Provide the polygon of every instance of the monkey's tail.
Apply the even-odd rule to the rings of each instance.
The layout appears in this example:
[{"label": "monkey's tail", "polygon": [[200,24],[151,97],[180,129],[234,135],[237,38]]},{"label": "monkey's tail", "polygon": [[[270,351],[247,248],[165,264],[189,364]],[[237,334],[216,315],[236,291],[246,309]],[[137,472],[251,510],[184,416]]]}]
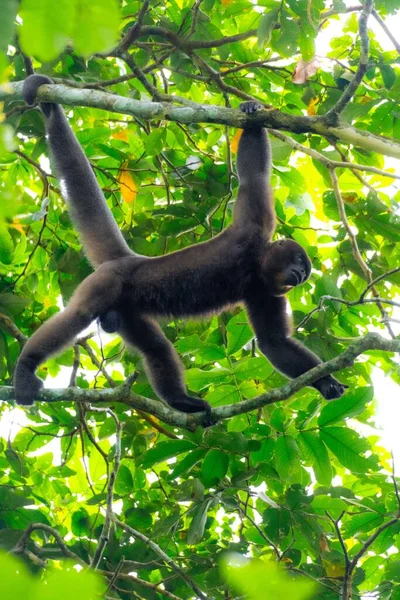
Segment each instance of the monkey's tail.
[{"label": "monkey's tail", "polygon": [[[72,217],[80,233],[85,251],[91,263],[96,267],[105,262],[134,254],[125,241],[106,202],[105,198],[97,182],[90,164],[70,127],[63,110],[58,104],[53,103],[41,102],[40,107],[45,117],[45,122],[49,145],[57,173],[61,181],[61,187],[63,196],[69,205]],[[36,99],[38,89],[42,84],[53,84],[51,79],[43,75],[31,75],[25,80],[22,92],[25,102],[29,105],[33,105]]]}]

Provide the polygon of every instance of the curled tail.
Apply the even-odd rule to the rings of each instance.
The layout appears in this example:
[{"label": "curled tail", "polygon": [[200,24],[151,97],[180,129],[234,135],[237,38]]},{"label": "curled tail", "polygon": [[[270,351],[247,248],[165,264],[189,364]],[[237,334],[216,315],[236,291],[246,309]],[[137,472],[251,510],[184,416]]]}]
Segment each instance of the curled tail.
[{"label": "curled tail", "polygon": [[[57,104],[53,103],[41,102],[40,107],[44,115],[48,141],[58,176],[61,180],[63,196],[67,201],[74,221],[79,231],[85,251],[92,265],[96,267],[105,262],[134,254],[127,245],[117,225],[94,175],[92,168],[69,125],[62,108]],[[25,80],[22,92],[23,98],[28,105],[33,105],[36,99],[38,88],[44,84],[52,84],[51,79],[43,75],[31,75]]]}]

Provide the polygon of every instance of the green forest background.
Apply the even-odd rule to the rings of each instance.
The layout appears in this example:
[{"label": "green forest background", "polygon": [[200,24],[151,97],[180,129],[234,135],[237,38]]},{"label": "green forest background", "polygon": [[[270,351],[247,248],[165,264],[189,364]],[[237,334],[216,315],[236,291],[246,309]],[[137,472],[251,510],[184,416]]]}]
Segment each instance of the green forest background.
[{"label": "green forest background", "polygon": [[[396,159],[400,158],[400,45],[396,39],[400,17],[400,1],[236,0],[111,0],[1,0],[0,5],[0,535],[0,597],[58,598],[130,600],[249,599],[400,599],[400,498],[393,457],[376,430],[375,374],[384,374],[394,391],[399,382],[400,200]],[[264,122],[270,129],[278,236],[292,238],[305,247],[314,264],[311,280],[289,294],[296,337],[318,354],[349,388],[342,399],[328,405],[305,378],[289,384],[259,352],[242,307],[198,322],[175,320],[163,325],[185,364],[188,389],[211,403],[216,425],[203,429],[201,415],[188,417],[165,406],[154,395],[137,354],[126,350],[120,338],[100,334],[96,326],[61,355],[50,360],[38,370],[48,389],[29,412],[13,407],[12,379],[16,361],[26,338],[65,304],[90,269],[60,193],[60,184],[51,171],[41,114],[22,103],[21,83],[31,70],[50,75],[57,86],[40,92],[42,98],[61,102],[131,249],[154,257],[212,238],[230,223],[237,185],[235,161],[242,117],[237,109],[241,101],[254,98],[269,108]]]}]

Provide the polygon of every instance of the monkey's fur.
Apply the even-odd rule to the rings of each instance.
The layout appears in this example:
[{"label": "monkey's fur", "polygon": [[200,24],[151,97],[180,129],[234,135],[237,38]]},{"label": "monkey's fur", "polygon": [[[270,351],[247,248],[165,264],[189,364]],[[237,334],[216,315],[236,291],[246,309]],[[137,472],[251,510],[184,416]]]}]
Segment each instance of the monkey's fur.
[{"label": "monkey's fur", "polygon": [[[211,406],[205,401],[188,395],[183,380],[183,368],[174,349],[155,320],[158,316],[193,317],[218,312],[237,303],[245,304],[261,350],[277,369],[289,377],[295,378],[322,362],[317,356],[291,337],[284,294],[307,279],[311,271],[310,260],[302,247],[292,240],[271,241],[275,228],[273,196],[269,183],[271,164],[269,143],[265,129],[253,125],[245,129],[239,143],[237,166],[240,185],[234,208],[233,224],[212,240],[164,256],[152,258],[136,255],[127,245],[110,211],[90,165],[72,131],[61,107],[52,103],[40,103],[44,117],[48,141],[58,176],[63,181],[63,191],[87,255],[95,270],[78,288],[66,308],[41,326],[23,348],[15,373],[15,390],[17,403],[31,406],[43,384],[35,374],[35,369],[50,356],[73,342],[74,338],[95,319],[99,317],[106,331],[117,331],[127,343],[136,347],[143,355],[147,372],[157,394],[172,407],[185,412],[209,411]],[[346,387],[329,375],[312,384],[327,400],[341,397]],[[34,104],[39,86],[53,83],[47,76],[33,75],[26,79],[23,90],[24,100],[30,105]],[[258,103],[246,102],[240,108],[249,114],[259,109]]]}]

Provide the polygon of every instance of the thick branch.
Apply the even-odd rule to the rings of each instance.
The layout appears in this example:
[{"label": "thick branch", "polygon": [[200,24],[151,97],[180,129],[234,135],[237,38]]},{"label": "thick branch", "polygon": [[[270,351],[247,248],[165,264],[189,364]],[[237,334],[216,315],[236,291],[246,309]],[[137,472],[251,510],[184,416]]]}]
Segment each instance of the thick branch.
[{"label": "thick branch", "polygon": [[[381,350],[387,352],[400,352],[400,339],[388,340],[376,333],[370,333],[365,336],[356,340],[340,355],[331,360],[321,364],[281,387],[272,390],[255,398],[233,404],[217,407],[211,411],[211,417],[215,422],[252,411],[280,401],[286,400],[299,390],[322,377],[353,365],[356,358],[360,355],[370,350]],[[82,402],[98,405],[103,404],[108,405],[119,402],[134,409],[138,409],[152,414],[168,424],[186,429],[193,430],[210,420],[210,416],[204,413],[186,414],[175,410],[161,402],[140,396],[130,390],[130,385],[124,384],[115,389],[106,389],[100,390],[75,388],[42,390],[38,397],[38,401],[53,402],[58,401],[73,402]],[[14,401],[14,389],[10,386],[3,386],[0,390],[0,400],[7,401]]]},{"label": "thick branch", "polygon": [[[84,106],[97,108],[137,117],[144,120],[159,121],[164,119],[182,123],[212,123],[241,128],[250,123],[256,123],[271,129],[284,130],[294,133],[314,133],[330,138],[334,138],[364,149],[400,159],[400,144],[393,140],[356,129],[348,125],[340,125],[330,126],[324,121],[324,117],[297,116],[284,113],[277,109],[261,110],[250,118],[239,110],[212,105],[200,104],[188,101],[189,105],[182,105],[184,99],[163,95],[170,100],[165,102],[139,101],[96,90],[71,88],[63,85],[45,85],[40,87],[38,94],[38,98],[43,101],[60,103],[70,106]],[[0,100],[22,100],[21,93],[23,82],[16,82],[5,87],[0,87]]]}]

